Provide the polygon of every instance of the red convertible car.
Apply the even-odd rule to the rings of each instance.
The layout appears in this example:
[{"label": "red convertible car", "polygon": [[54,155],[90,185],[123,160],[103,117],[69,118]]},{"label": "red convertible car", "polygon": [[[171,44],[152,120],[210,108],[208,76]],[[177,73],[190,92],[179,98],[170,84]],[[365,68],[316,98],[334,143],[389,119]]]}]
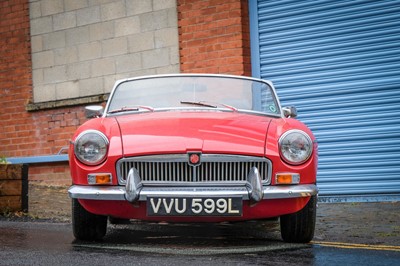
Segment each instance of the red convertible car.
[{"label": "red convertible car", "polygon": [[271,81],[239,76],[203,74],[174,74],[133,78],[117,81],[104,108],[100,106],[86,107],[87,116],[92,118],[78,128],[71,142],[69,158],[73,184],[69,190],[73,208],[73,231],[76,238],[83,240],[98,240],[105,237],[108,219],[136,219],[148,221],[185,222],[229,222],[280,218],[281,236],[285,242],[308,242],[313,238],[315,225],[317,193],[316,179],[317,165],[317,142],[311,131],[296,119],[296,109],[292,107],[282,108]]}]

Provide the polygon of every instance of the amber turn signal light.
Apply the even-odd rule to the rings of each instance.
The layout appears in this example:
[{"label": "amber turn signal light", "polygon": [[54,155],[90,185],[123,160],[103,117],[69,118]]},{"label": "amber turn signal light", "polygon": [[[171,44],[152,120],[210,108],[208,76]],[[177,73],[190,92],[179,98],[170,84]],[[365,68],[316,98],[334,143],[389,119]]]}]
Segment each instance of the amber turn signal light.
[{"label": "amber turn signal light", "polygon": [[94,185],[111,184],[112,182],[112,175],[109,173],[98,173],[94,174],[88,174],[88,184]]},{"label": "amber turn signal light", "polygon": [[277,173],[275,178],[276,184],[284,185],[295,184],[299,184],[300,182],[300,174],[294,173]]}]

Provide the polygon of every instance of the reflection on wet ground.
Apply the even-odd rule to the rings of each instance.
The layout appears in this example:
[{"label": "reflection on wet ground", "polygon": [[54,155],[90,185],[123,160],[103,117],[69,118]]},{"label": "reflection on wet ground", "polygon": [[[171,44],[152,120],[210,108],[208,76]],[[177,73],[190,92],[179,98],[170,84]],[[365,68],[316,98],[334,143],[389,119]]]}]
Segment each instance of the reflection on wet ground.
[{"label": "reflection on wet ground", "polygon": [[69,224],[45,223],[12,222],[8,222],[0,221],[0,246],[5,249],[9,248],[17,249],[36,250],[45,249],[49,250],[56,249],[62,249],[64,248],[69,249],[71,244],[74,239],[72,235],[64,232],[68,231],[70,234]]},{"label": "reflection on wet ground", "polygon": [[66,223],[26,222],[16,222],[0,221],[0,265],[70,265],[75,264],[79,265],[134,264],[159,265],[272,265],[280,264],[293,265],[332,265],[343,264],[347,265],[364,263],[368,265],[399,265],[400,259],[400,252],[394,252],[359,249],[354,250],[335,248],[309,244],[288,244],[281,241],[279,232],[279,228],[275,222],[256,223],[252,222],[228,224],[171,224],[134,222],[128,225],[109,225],[109,231],[102,242],[84,242],[74,240],[70,224]]},{"label": "reflection on wet ground", "polygon": [[158,253],[167,253],[189,255],[241,254],[246,253],[264,252],[274,250],[301,248],[307,248],[311,246],[303,244],[293,244],[283,243],[280,238],[280,234],[276,222],[268,222],[258,223],[254,222],[238,223],[206,224],[175,224],[153,223],[139,223],[124,225],[113,226],[109,228],[109,232],[101,243],[94,244],[82,243],[77,241],[73,244],[78,247],[88,246],[95,248],[136,251]]},{"label": "reflection on wet ground", "polygon": [[276,222],[268,222],[258,223],[254,222],[238,223],[202,224],[178,224],[156,223],[136,223],[134,222],[128,225],[118,225],[109,227],[109,232],[104,240],[106,242],[130,243],[154,245],[155,244],[192,246],[201,247],[212,247],[241,246],[245,244],[252,245],[257,245],[261,242],[281,242],[279,228]]}]

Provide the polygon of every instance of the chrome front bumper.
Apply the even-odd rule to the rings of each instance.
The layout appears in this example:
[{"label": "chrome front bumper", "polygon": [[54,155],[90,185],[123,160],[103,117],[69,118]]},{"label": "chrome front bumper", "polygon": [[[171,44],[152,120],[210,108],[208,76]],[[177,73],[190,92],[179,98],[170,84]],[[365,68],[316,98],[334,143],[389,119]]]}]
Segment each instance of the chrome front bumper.
[{"label": "chrome front bumper", "polygon": [[[162,187],[142,187],[137,197],[134,201],[146,201],[148,197],[193,197],[218,196],[222,197],[233,196],[240,196],[244,200],[251,200],[252,198],[248,188],[244,187]],[[74,185],[68,190],[70,198],[97,200],[105,200],[126,201],[126,188],[123,186],[84,186]],[[318,191],[316,185],[311,184],[307,185],[272,186],[264,186],[262,189],[263,194],[262,199],[277,199],[290,198],[307,197],[316,195]]]},{"label": "chrome front bumper", "polygon": [[264,199],[273,199],[292,198],[307,197],[318,194],[317,186],[312,184],[304,185],[296,185],[274,186],[263,184],[258,169],[253,166],[247,176],[247,180],[244,185],[230,186],[225,185],[218,186],[214,185],[208,186],[203,185],[195,186],[143,186],[138,172],[135,168],[131,168],[128,174],[125,186],[72,186],[69,190],[70,198],[98,200],[115,200],[132,202],[142,201],[146,201],[148,197],[213,197],[240,197],[244,200],[250,200],[254,202],[258,202]]}]

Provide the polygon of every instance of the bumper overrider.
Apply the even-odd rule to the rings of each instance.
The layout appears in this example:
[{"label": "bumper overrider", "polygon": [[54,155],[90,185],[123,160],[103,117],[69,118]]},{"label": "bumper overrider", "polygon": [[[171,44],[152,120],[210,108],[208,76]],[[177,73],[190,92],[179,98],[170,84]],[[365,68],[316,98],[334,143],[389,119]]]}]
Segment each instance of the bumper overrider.
[{"label": "bumper overrider", "polygon": [[249,200],[254,202],[258,202],[265,199],[274,199],[297,198],[315,196],[318,192],[317,186],[312,184],[281,185],[277,186],[263,185],[259,174],[257,168],[254,167],[248,175],[246,185],[242,186],[178,186],[171,187],[167,186],[160,187],[154,186],[143,186],[140,180],[140,177],[136,169],[132,168],[129,172],[125,186],[98,186],[76,185],[71,186],[68,191],[70,197],[75,199],[98,200],[121,201],[127,201],[133,203],[139,201],[145,201],[149,198],[154,197],[185,197],[189,198],[194,197],[240,197],[244,200]]}]

